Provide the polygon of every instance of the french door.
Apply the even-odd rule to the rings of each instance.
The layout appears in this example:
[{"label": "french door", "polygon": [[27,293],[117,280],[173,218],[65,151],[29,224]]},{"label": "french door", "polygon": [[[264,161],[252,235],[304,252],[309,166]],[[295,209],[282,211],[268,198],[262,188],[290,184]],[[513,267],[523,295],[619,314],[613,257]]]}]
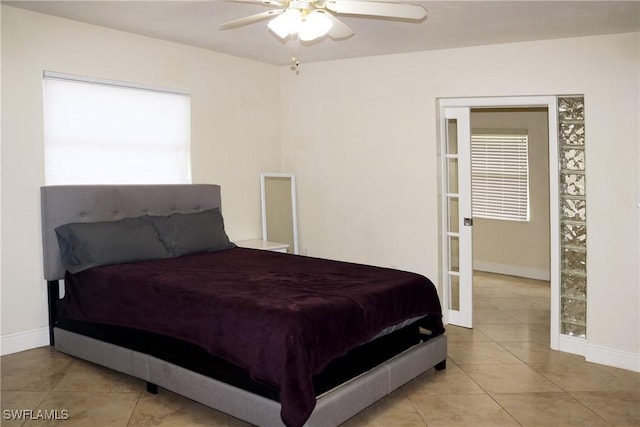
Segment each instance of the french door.
[{"label": "french door", "polygon": [[471,328],[473,300],[472,213],[470,134],[471,134],[470,113],[471,109],[493,108],[516,108],[545,107],[548,112],[549,136],[549,158],[550,230],[550,285],[551,291],[550,312],[550,345],[552,349],[579,353],[572,350],[560,340],[560,267],[559,236],[560,222],[558,160],[558,142],[557,101],[555,96],[516,96],[512,97],[439,98],[440,151],[442,160],[440,170],[442,217],[441,228],[441,273],[445,321],[450,324]]},{"label": "french door", "polygon": [[443,143],[442,151],[444,159],[443,187],[442,191],[444,212],[443,225],[444,269],[445,301],[449,324],[472,328],[473,284],[472,229],[473,223],[471,201],[471,178],[470,147],[471,132],[469,107],[444,107],[441,111],[441,139]]}]

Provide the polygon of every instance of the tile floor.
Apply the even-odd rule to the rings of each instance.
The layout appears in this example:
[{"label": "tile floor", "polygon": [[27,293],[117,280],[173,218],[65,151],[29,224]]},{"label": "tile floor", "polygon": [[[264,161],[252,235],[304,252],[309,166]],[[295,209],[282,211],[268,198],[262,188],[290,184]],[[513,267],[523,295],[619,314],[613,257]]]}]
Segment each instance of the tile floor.
[{"label": "tile floor", "polygon": [[[448,326],[449,354],[447,369],[441,372],[429,371],[346,422],[345,427],[368,426],[392,427],[427,426],[640,426],[640,374],[585,362],[581,357],[549,350],[549,283],[478,272],[474,286],[474,330]],[[158,395],[147,394],[144,382],[65,355],[46,347],[1,357],[1,404],[3,412],[0,422],[2,426],[106,427],[111,426],[248,426],[243,422],[161,389]],[[33,420],[23,421],[7,419],[7,410],[68,410],[69,419],[54,421]]]}]

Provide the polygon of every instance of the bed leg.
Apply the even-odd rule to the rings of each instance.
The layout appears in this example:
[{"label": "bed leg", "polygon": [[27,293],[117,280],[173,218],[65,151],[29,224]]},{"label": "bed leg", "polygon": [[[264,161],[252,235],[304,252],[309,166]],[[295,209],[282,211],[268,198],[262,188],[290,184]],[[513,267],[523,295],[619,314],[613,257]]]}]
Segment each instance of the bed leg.
[{"label": "bed leg", "polygon": [[158,386],[155,384],[148,382],[146,382],[146,391],[152,394],[158,394]]},{"label": "bed leg", "polygon": [[435,370],[437,371],[441,371],[446,369],[446,359],[440,362],[435,365],[434,366]]}]

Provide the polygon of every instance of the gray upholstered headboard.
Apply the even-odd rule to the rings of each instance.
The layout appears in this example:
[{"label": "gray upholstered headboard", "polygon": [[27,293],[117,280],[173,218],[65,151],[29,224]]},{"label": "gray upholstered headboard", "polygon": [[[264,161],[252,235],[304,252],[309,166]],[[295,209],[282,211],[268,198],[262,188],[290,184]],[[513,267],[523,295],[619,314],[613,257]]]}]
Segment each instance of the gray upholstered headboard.
[{"label": "gray upholstered headboard", "polygon": [[188,213],[221,207],[220,186],[211,184],[194,184],[192,185],[108,185],[52,186],[41,187],[42,228],[44,273],[45,280],[52,281],[64,278],[65,270],[61,263],[55,228],[66,223],[85,222],[111,221],[144,215],[167,215],[177,212]]}]

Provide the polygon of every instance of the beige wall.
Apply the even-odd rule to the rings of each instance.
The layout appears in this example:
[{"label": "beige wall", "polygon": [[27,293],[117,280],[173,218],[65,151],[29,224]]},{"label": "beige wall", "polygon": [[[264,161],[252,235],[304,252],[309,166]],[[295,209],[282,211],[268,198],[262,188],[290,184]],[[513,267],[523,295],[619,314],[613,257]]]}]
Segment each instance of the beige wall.
[{"label": "beige wall", "polygon": [[36,330],[47,326],[46,296],[42,270],[40,224],[39,186],[44,185],[42,111],[42,71],[47,70],[182,89],[191,93],[191,145],[193,183],[216,183],[222,185],[223,210],[229,235],[233,239],[260,237],[260,203],[259,172],[280,169],[280,106],[277,68],[263,64],[181,45],[38,14],[2,5],[2,315],[2,336]]},{"label": "beige wall", "polygon": [[478,218],[474,219],[473,234],[473,253],[474,269],[548,280],[550,275],[549,184],[548,129],[548,116],[546,110],[519,109],[521,110],[474,110],[471,114],[471,124],[473,129],[526,129],[528,133],[529,165],[530,220],[526,222],[492,220]]},{"label": "beige wall", "polygon": [[639,33],[520,43],[403,54],[302,65],[299,76],[282,67],[281,73],[283,116],[287,118],[283,131],[283,168],[297,174],[301,251],[308,254],[398,267],[423,273],[438,281],[438,210],[437,101],[439,97],[584,94],[586,103],[588,224],[589,228],[588,259],[589,285],[588,328],[589,344],[596,348],[608,348],[636,358],[640,352],[640,279],[637,264],[639,257],[639,214],[635,201],[639,178]]}]

